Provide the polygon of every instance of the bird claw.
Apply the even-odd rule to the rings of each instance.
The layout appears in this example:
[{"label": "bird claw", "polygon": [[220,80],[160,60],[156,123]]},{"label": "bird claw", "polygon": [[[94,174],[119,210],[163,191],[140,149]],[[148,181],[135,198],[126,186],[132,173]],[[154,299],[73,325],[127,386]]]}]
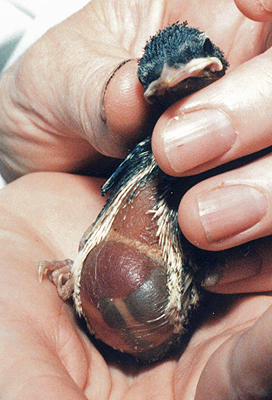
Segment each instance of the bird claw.
[{"label": "bird claw", "polygon": [[43,280],[46,276],[53,282],[57,289],[59,297],[63,300],[69,299],[73,293],[74,289],[74,283],[73,276],[71,271],[73,264],[73,260],[68,259],[61,261],[51,261],[53,262],[43,260],[39,263],[38,272],[38,279],[41,284]]}]

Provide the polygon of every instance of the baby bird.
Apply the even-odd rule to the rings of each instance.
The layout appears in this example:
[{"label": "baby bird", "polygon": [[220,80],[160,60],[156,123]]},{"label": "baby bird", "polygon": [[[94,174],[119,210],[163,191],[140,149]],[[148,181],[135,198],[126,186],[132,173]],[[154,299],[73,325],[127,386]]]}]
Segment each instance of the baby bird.
[{"label": "baby bird", "polygon": [[187,22],[181,24],[176,23],[160,31],[148,41],[144,49],[144,55],[139,61],[139,66],[137,74],[139,79],[145,90],[145,97],[148,102],[162,105],[166,107],[178,100],[208,85],[221,77],[225,74],[228,64],[221,50],[213,44],[206,34],[197,29],[188,27]]},{"label": "baby bird", "polygon": [[[190,322],[191,317],[203,295],[200,283],[203,270],[215,261],[207,252],[197,249],[184,238],[178,224],[177,214],[178,204],[186,188],[184,179],[167,176],[158,166],[151,151],[151,139],[147,136],[127,157],[102,188],[102,195],[109,193],[107,202],[94,223],[82,239],[79,252],[74,262],[69,260],[48,262],[43,260],[39,266],[39,280],[47,275],[55,284],[61,298],[66,299],[73,295],[74,305],[78,314],[84,316],[91,333],[114,348],[134,355],[138,358],[150,361],[162,358],[176,342],[180,341]],[[145,99],[163,109],[179,99],[209,84],[224,75],[228,65],[222,53],[203,32],[183,24],[176,23],[160,31],[147,42],[143,56],[140,60],[137,75],[145,90]]]}]

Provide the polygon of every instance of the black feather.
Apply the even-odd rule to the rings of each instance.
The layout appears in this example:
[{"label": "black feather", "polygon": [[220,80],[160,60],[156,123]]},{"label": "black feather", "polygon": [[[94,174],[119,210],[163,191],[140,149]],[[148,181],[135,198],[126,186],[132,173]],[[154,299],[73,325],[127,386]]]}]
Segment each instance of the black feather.
[{"label": "black feather", "polygon": [[203,57],[217,57],[221,60],[224,67],[220,75],[224,75],[225,71],[228,66],[228,62],[225,60],[223,52],[211,42],[209,38],[200,30],[188,26],[187,21],[182,24],[176,23],[161,30],[148,41],[144,49],[144,55],[139,61],[137,74],[140,81],[144,88],[147,89],[151,82],[159,78],[165,62],[171,67],[178,68],[193,59]]},{"label": "black feather", "polygon": [[146,44],[142,58],[138,62],[138,67],[137,76],[146,91],[151,83],[159,79],[165,66],[172,68],[178,69],[185,65],[190,61],[199,58],[215,57],[221,61],[223,68],[219,71],[209,71],[200,77],[190,77],[180,84],[173,88],[167,89],[166,93],[153,95],[155,97],[149,98],[149,102],[153,103],[158,103],[165,108],[180,99],[206,86],[224,75],[228,67],[228,63],[225,58],[223,52],[216,46],[211,41],[204,32],[188,26],[187,21],[181,24],[175,23],[161,30],[149,40]]}]

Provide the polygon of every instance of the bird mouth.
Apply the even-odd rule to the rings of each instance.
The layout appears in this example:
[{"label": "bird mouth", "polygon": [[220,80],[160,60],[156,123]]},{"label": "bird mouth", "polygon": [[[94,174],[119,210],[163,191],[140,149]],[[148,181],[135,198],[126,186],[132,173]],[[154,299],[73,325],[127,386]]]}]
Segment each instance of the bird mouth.
[{"label": "bird mouth", "polygon": [[174,87],[186,79],[194,77],[200,78],[205,76],[209,73],[217,72],[223,70],[223,65],[219,58],[215,57],[205,57],[191,60],[187,64],[182,65],[178,68],[170,67],[166,64],[164,66],[161,74],[159,78],[151,83],[145,92],[144,95],[147,101],[152,102],[150,101],[153,96],[159,96],[163,95],[168,90]]}]

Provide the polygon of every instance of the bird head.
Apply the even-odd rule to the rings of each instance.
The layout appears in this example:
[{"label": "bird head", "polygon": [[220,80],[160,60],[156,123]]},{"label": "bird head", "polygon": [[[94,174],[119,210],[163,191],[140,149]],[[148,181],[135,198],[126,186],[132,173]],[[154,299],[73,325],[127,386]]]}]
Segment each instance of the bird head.
[{"label": "bird head", "polygon": [[146,43],[143,56],[139,61],[137,75],[145,90],[145,97],[149,103],[158,103],[168,106],[174,102],[206,86],[224,75],[228,65],[223,53],[219,48],[214,45],[204,32],[194,28],[188,27],[187,22],[182,24],[176,23],[161,30]]}]

